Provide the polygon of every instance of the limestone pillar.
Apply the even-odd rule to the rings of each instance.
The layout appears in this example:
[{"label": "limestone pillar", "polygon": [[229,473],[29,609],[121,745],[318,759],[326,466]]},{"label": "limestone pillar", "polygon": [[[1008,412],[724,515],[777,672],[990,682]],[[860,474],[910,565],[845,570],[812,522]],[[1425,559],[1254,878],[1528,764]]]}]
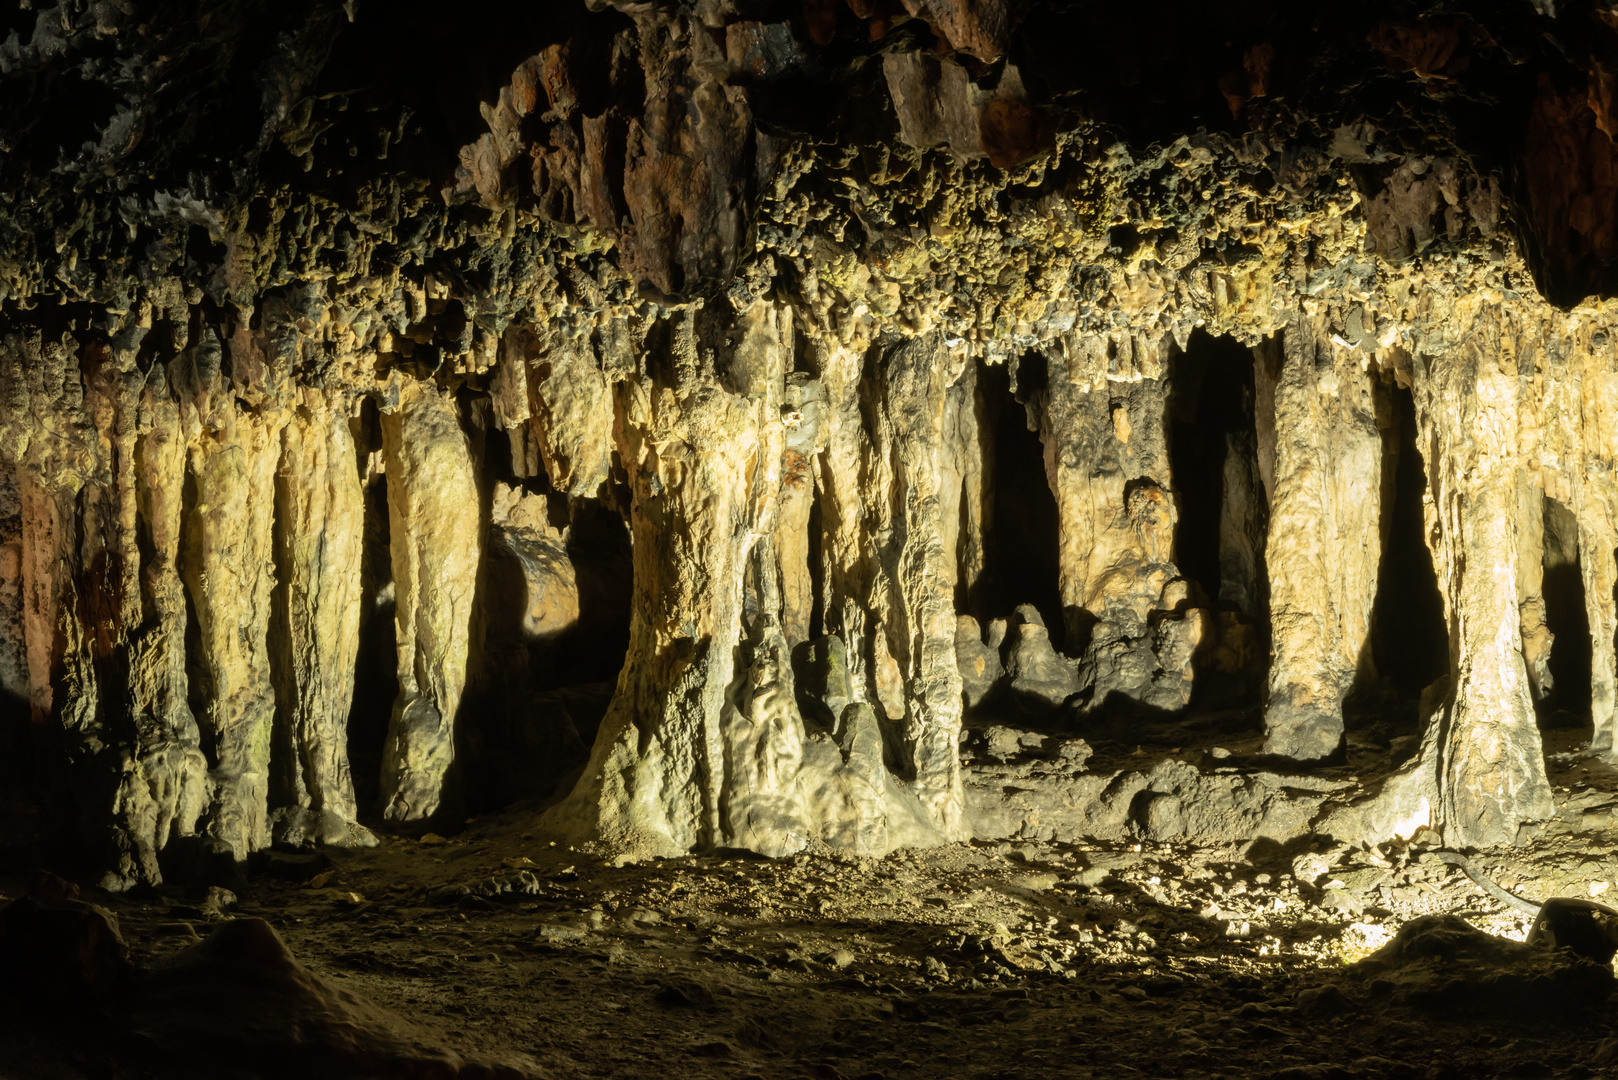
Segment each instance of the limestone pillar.
[{"label": "limestone pillar", "polygon": [[431,821],[445,806],[446,786],[455,755],[455,724],[466,679],[474,601],[482,540],[481,499],[468,445],[450,398],[433,384],[407,383],[401,387],[398,407],[382,415],[395,602],[399,688],[384,747],[381,783],[382,816],[390,823],[415,826]]},{"label": "limestone pillar", "polygon": [[1270,514],[1265,556],[1269,587],[1271,657],[1265,713],[1265,752],[1301,761],[1318,761],[1335,755],[1343,739],[1342,703],[1358,671],[1369,668],[1369,632],[1381,551],[1382,439],[1376,421],[1377,381],[1368,371],[1369,354],[1334,344],[1321,323],[1299,313],[1279,337],[1255,351],[1255,380],[1260,411],[1260,470],[1267,482]]},{"label": "limestone pillar", "polygon": [[1462,848],[1515,842],[1521,823],[1549,817],[1554,811],[1523,653],[1518,605],[1519,364],[1525,361],[1523,336],[1506,317],[1479,304],[1456,305],[1457,330],[1442,355],[1418,359],[1416,395],[1421,444],[1429,468],[1429,535],[1438,537],[1433,557],[1445,598],[1452,657],[1452,676],[1448,699],[1436,715],[1440,816],[1446,843]]},{"label": "limestone pillar", "polygon": [[280,598],[276,673],[279,702],[277,725],[278,782],[275,833],[293,843],[311,840],[338,846],[372,842],[368,832],[357,824],[357,809],[347,753],[347,721],[352,702],[359,643],[364,504],[354,445],[342,399],[306,392],[284,427],[275,496],[277,506],[276,565]]}]

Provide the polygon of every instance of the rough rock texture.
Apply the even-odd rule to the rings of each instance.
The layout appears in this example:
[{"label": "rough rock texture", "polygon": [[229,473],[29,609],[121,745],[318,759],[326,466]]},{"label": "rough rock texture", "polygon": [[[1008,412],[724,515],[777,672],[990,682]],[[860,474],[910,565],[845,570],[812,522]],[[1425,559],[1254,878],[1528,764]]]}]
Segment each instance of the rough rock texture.
[{"label": "rough rock texture", "polygon": [[[305,1],[184,18],[132,1],[54,6],[8,22],[0,69],[0,722],[25,779],[7,783],[84,846],[115,887],[245,861],[271,841],[365,844],[362,813],[412,830],[550,787],[589,756],[550,824],[625,855],[722,845],[783,855],[820,839],[866,852],[966,836],[974,826],[958,750],[965,721],[1157,725],[1204,705],[1262,706],[1269,754],[1307,764],[1337,755],[1354,694],[1413,697],[1372,662],[1401,617],[1385,557],[1402,445],[1393,407],[1414,408],[1426,483],[1421,547],[1436,569],[1448,627],[1449,677],[1413,765],[1364,828],[1406,827],[1417,805],[1453,844],[1507,843],[1550,810],[1534,703],[1591,716],[1594,746],[1614,753],[1618,490],[1614,490],[1612,79],[1618,34],[1598,13],[1520,4],[1417,17],[1374,6],[1256,14],[988,1],[506,5],[448,26],[435,9]],[[1198,411],[1194,355],[1220,335],[1254,351],[1251,397],[1221,417]],[[1165,836],[1203,793],[1189,776],[1155,787],[1140,812]],[[1570,564],[1582,585],[1583,626],[1554,613]],[[1589,637],[1590,672],[1550,688]],[[584,704],[617,677],[598,732]]]},{"label": "rough rock texture", "polygon": [[387,470],[398,656],[399,695],[395,702],[384,749],[382,780],[382,817],[392,824],[427,822],[441,811],[455,751],[455,726],[465,685],[483,527],[480,495],[467,443],[453,409],[436,388],[406,384],[398,411],[383,416],[382,429]]},{"label": "rough rock texture", "polygon": [[307,404],[295,409],[283,431],[283,455],[276,486],[276,511],[282,525],[275,565],[282,595],[285,656],[280,665],[278,740],[275,749],[284,759],[276,781],[286,786],[284,808],[276,811],[275,833],[292,844],[311,839],[338,846],[369,841],[365,829],[356,824],[357,806],[347,753],[347,718],[352,705],[359,640],[364,504],[354,442],[344,411],[311,394]]},{"label": "rough rock texture", "polygon": [[1324,330],[1300,315],[1273,345],[1258,350],[1255,381],[1260,404],[1258,465],[1268,499],[1269,525],[1264,560],[1268,578],[1270,630],[1273,643],[1265,717],[1267,751],[1301,761],[1326,759],[1338,752],[1343,733],[1342,703],[1358,674],[1369,667],[1369,635],[1380,553],[1380,511],[1383,464],[1379,417],[1387,414],[1385,395],[1368,356],[1335,344]]}]

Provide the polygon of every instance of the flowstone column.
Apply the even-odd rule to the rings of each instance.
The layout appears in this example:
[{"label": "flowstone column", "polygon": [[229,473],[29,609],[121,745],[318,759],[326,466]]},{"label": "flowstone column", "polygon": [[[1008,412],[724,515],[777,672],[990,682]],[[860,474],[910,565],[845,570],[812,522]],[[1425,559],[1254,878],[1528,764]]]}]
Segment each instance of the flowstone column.
[{"label": "flowstone column", "polygon": [[347,720],[352,703],[359,642],[364,505],[354,446],[342,400],[307,391],[284,427],[276,493],[278,523],[276,553],[282,616],[277,642],[279,790],[273,828],[277,838],[296,843],[311,840],[334,846],[371,845],[375,840],[357,821],[357,810],[347,754]]},{"label": "flowstone column", "polygon": [[410,382],[400,387],[398,407],[382,415],[395,602],[399,688],[384,747],[381,782],[382,817],[390,823],[421,826],[445,809],[446,786],[455,754],[455,722],[466,679],[473,607],[482,542],[481,500],[470,451],[450,399],[434,385]]},{"label": "flowstone column", "polygon": [[1207,631],[1203,612],[1185,607],[1189,592],[1174,561],[1176,509],[1165,425],[1167,386],[1159,352],[1163,344],[1129,332],[1109,337],[1066,334],[1049,354],[1045,388],[1035,395],[1047,477],[1058,505],[1060,582],[1069,654],[1082,654],[1080,678],[1090,689],[1090,707],[1103,707],[1114,696],[1168,710],[1178,710],[1188,704],[1192,689],[1191,656]]},{"label": "flowstone column", "polygon": [[[868,359],[860,350],[831,346],[824,358],[823,380],[827,393],[827,447],[823,468],[829,577],[828,628],[844,636],[854,697],[880,712],[927,824],[943,839],[964,835],[964,800],[957,748],[963,706],[961,678],[955,651],[956,548],[962,480],[958,467],[958,411],[971,385],[963,379],[971,358],[931,334],[910,340],[870,346],[877,354]],[[890,796],[890,820],[897,821],[899,796]]]},{"label": "flowstone column", "polygon": [[1434,558],[1445,599],[1452,655],[1452,677],[1448,699],[1436,715],[1440,821],[1447,844],[1465,848],[1515,842],[1521,824],[1549,817],[1554,811],[1522,648],[1518,604],[1516,522],[1518,507],[1520,363],[1527,338],[1499,312],[1470,302],[1456,307],[1452,342],[1444,354],[1417,364],[1416,398],[1422,447],[1429,469],[1429,534],[1437,537]]},{"label": "flowstone column", "polygon": [[176,568],[185,442],[163,365],[141,371],[135,356],[148,324],[144,313],[110,341],[8,339],[0,348],[0,454],[16,461],[18,478],[20,611],[34,750],[43,765],[61,759],[76,812],[68,830],[77,832],[107,872],[101,883],[111,891],[162,880],[157,854],[172,837],[191,834],[205,802],[205,764],[187,697],[184,595]]},{"label": "flowstone column", "polygon": [[1337,753],[1343,738],[1342,703],[1362,665],[1368,664],[1368,638],[1380,556],[1382,440],[1376,421],[1376,381],[1368,372],[1369,355],[1335,345],[1322,325],[1299,312],[1275,342],[1267,343],[1255,351],[1255,380],[1261,409],[1270,413],[1259,421],[1261,468],[1269,481],[1270,520],[1265,556],[1268,573],[1272,651],[1265,717],[1265,752],[1301,761],[1319,761]]},{"label": "flowstone column", "polygon": [[[629,855],[671,855],[710,845],[736,843],[772,856],[799,850],[809,839],[797,787],[802,731],[794,702],[785,640],[766,612],[743,653],[744,582],[754,545],[774,527],[784,440],[780,408],[783,377],[790,351],[789,312],[762,301],[736,313],[681,311],[672,322],[652,328],[645,374],[618,384],[616,439],[634,493],[630,513],[634,558],[634,596],[630,644],[618,686],[579,784],[552,819],[565,831]],[[775,566],[774,556],[754,561],[763,571]],[[738,656],[752,655],[745,672],[737,672]]]},{"label": "flowstone column", "polygon": [[[201,719],[211,736],[214,794],[205,833],[238,865],[269,842],[268,805],[272,730],[275,708],[268,640],[274,585],[273,537],[275,472],[280,458],[280,430],[285,418],[278,409],[254,409],[238,404],[229,384],[220,385],[216,351],[210,361],[198,359],[200,392],[194,397],[200,431],[190,445],[188,469],[196,500],[189,513],[181,564],[198,625],[200,653],[195,669],[204,681],[191,695],[205,702]],[[204,346],[197,349],[204,359],[212,350]]]}]

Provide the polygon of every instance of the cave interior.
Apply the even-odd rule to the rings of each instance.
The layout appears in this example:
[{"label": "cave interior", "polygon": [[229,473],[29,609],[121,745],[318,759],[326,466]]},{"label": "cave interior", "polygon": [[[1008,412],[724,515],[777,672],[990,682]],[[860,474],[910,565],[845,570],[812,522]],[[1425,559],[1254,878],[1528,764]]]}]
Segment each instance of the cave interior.
[{"label": "cave interior", "polygon": [[646,1076],[850,1080],[1260,1076],[1304,1080],[1598,1077],[1616,1068],[1618,751],[1618,9],[1604,0],[1116,6],[1054,0],[473,0],[451,12],[416,0],[10,0],[0,24],[0,992],[0,1075],[21,1080]]}]

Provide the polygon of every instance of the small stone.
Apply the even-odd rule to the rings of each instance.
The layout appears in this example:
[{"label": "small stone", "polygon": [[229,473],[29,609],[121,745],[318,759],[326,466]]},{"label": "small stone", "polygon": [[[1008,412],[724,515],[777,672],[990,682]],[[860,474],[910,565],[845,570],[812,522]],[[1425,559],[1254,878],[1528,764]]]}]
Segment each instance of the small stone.
[{"label": "small stone", "polygon": [[423,845],[443,845],[448,843],[447,838],[435,833],[429,832],[424,834],[419,838],[418,842]]},{"label": "small stone", "polygon": [[1298,1009],[1305,1015],[1315,1017],[1330,1018],[1342,1015],[1351,1009],[1351,1003],[1338,987],[1330,985],[1306,989],[1299,993],[1296,1000]]},{"label": "small stone", "polygon": [[202,905],[204,911],[217,912],[222,912],[231,908],[237,904],[237,897],[234,892],[219,886],[210,886],[207,890]]},{"label": "small stone", "polygon": [[1306,852],[1293,859],[1292,870],[1295,879],[1301,883],[1314,884],[1331,871],[1331,864],[1324,856],[1316,852]]},{"label": "small stone", "polygon": [[1322,894],[1319,905],[1322,909],[1348,915],[1357,915],[1363,912],[1365,907],[1364,901],[1343,889],[1339,888],[1327,888]]},{"label": "small stone", "polygon": [[844,970],[853,964],[857,958],[852,952],[845,948],[838,948],[830,952],[823,961],[836,970]]}]

